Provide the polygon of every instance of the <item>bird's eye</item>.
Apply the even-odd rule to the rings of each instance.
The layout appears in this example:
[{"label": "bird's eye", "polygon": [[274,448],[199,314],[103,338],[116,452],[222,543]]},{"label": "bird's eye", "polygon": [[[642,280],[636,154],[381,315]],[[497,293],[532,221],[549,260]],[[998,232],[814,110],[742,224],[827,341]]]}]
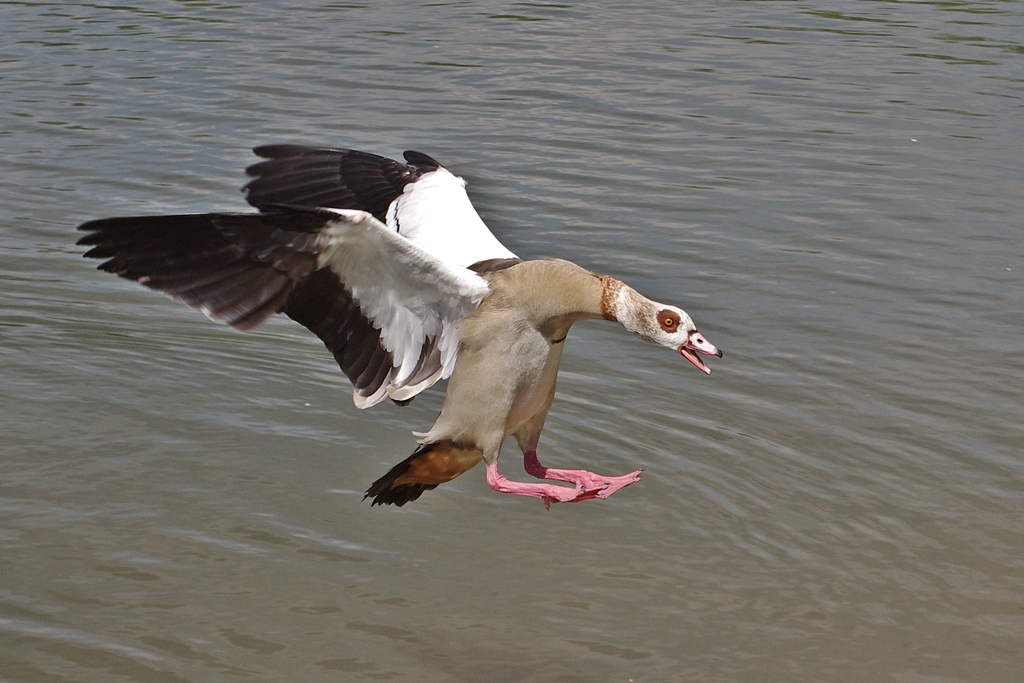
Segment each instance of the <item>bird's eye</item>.
[{"label": "bird's eye", "polygon": [[658,312],[657,317],[658,322],[663,331],[669,333],[673,333],[677,330],[680,319],[678,315],[673,310],[662,310]]}]

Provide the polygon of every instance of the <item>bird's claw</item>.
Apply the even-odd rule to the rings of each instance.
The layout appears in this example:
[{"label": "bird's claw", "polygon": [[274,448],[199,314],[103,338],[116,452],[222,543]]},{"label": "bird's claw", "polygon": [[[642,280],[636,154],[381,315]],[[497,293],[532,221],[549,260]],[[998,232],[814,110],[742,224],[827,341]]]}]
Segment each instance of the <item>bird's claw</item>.
[{"label": "bird's claw", "polygon": [[571,503],[594,499],[606,499],[616,491],[640,480],[642,471],[638,470],[626,475],[598,480],[590,480],[586,482],[586,486],[582,483],[577,483],[575,496],[565,500],[561,500],[551,497],[543,497],[546,509],[550,509],[551,502],[562,502]]}]

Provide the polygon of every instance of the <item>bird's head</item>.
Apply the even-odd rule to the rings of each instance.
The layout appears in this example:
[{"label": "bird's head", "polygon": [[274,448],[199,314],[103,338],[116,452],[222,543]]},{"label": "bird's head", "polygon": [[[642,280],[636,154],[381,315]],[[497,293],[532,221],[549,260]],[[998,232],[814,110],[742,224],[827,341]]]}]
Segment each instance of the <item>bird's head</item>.
[{"label": "bird's head", "polygon": [[651,336],[647,337],[648,341],[673,349],[705,374],[710,374],[711,370],[699,355],[723,357],[722,351],[708,341],[697,329],[689,315],[680,308],[665,305],[654,313],[657,327]]},{"label": "bird's head", "polygon": [[646,341],[672,349],[704,373],[710,374],[711,370],[702,359],[700,355],[722,357],[723,353],[699,332],[689,315],[679,307],[653,302],[620,282],[607,301],[606,310],[625,327]]}]

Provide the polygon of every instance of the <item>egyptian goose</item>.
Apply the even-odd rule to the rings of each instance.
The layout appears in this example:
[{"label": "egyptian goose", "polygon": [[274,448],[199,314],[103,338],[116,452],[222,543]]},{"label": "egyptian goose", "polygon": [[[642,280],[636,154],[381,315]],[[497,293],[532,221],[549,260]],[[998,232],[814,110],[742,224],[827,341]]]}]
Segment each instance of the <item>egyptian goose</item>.
[{"label": "egyptian goose", "polygon": [[[493,236],[470,203],[463,181],[427,155],[408,151],[404,163],[355,150],[273,145],[254,149],[263,160],[247,168],[246,200],[260,212],[110,218],[88,222],[77,228],[88,233],[77,244],[91,246],[86,257],[106,259],[98,268],[145,285],[234,328],[246,331],[281,311],[319,336],[352,383],[355,406],[366,409],[388,398],[403,404],[441,379],[450,378],[441,413],[430,430],[419,434],[419,447],[367,489],[373,505],[404,504],[485,461],[487,484],[496,491],[536,497],[546,504],[604,497],[640,479],[640,470],[619,476],[543,467],[535,455],[538,440],[554,396],[558,368],[568,329],[576,321],[595,318],[613,319],[644,340],[670,348],[705,373],[711,372],[700,356],[723,354],[702,336],[684,310],[647,299],[623,283],[560,259],[520,260]],[[538,478],[571,484],[509,481],[497,471],[497,459],[503,442],[514,434],[523,453],[526,472]]]}]

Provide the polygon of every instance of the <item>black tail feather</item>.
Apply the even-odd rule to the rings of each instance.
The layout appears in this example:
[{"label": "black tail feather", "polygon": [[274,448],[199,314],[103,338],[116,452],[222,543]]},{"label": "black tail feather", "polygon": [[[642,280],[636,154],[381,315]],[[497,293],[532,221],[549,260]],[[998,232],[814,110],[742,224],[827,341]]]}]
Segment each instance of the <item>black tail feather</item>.
[{"label": "black tail feather", "polygon": [[433,445],[419,445],[409,457],[393,467],[384,475],[371,485],[364,496],[364,500],[369,497],[374,497],[371,506],[378,505],[393,504],[400,507],[409,502],[418,499],[424,491],[435,489],[438,484],[423,484],[413,483],[401,485],[394,485],[397,479],[408,472],[412,462]]},{"label": "black tail feather", "polygon": [[373,497],[372,505],[392,504],[401,506],[420,497],[424,491],[431,490],[476,466],[482,459],[482,452],[474,446],[461,446],[445,440],[421,445],[407,458],[393,467],[382,477],[373,483],[365,494],[364,499]]}]

